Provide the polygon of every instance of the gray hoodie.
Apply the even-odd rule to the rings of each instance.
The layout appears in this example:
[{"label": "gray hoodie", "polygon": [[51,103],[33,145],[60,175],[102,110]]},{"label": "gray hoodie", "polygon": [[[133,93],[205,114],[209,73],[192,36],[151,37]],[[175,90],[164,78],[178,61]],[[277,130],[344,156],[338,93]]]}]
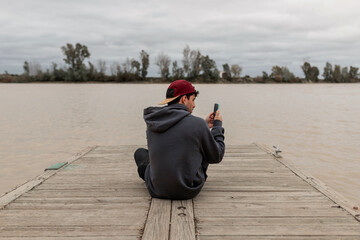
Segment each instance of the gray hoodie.
[{"label": "gray hoodie", "polygon": [[187,110],[186,106],[181,104],[175,104],[163,107],[149,107],[144,110],[144,119],[147,125],[147,138],[150,162],[145,173],[145,182],[151,197],[171,199],[189,199],[195,197],[200,191],[205,183],[206,177],[203,166],[207,166],[208,163],[218,163],[222,160],[225,149],[223,129],[221,121],[216,120],[211,131],[204,119],[191,115]]}]

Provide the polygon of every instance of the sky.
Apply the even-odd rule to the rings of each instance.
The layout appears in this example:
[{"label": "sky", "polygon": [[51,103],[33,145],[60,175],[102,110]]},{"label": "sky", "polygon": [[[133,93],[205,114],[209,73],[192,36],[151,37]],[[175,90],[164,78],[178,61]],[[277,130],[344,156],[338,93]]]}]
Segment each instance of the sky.
[{"label": "sky", "polygon": [[207,55],[215,61],[220,71],[224,63],[240,65],[243,70],[241,75],[261,76],[263,71],[270,73],[272,65],[285,66],[297,76],[304,76],[300,66],[306,61],[319,68],[321,75],[326,62],[343,67],[355,66],[360,68],[360,1],[356,0],[221,0],[184,0],[180,1],[158,0],[60,0],[0,0],[0,73],[8,72],[18,74],[23,73],[23,61],[40,64],[43,70],[49,68],[52,62],[61,67],[65,67],[61,45],[80,43],[87,46],[91,54],[90,61],[96,64],[99,60],[106,61],[108,70],[114,62],[122,64],[129,58],[139,59],[140,50],[145,50],[150,56],[149,76],[160,76],[155,61],[157,54],[164,53],[181,66],[182,52],[187,45],[193,50],[199,50],[203,55]]}]

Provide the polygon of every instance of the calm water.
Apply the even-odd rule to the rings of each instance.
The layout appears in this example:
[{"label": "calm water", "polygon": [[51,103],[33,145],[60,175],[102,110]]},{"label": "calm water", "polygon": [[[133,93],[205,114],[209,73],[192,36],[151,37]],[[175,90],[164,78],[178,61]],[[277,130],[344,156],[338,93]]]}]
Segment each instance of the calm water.
[{"label": "calm water", "polygon": [[[200,92],[193,115],[204,117],[210,113],[214,102],[218,102],[224,118],[224,126],[226,130],[226,144],[248,144],[254,142],[279,146],[283,151],[282,155],[307,174],[319,179],[355,203],[360,204],[360,84],[333,85],[327,84],[319,85],[203,85],[194,85]],[[55,163],[66,160],[76,152],[90,145],[146,144],[145,135],[145,125],[142,118],[142,110],[149,105],[156,105],[165,95],[167,84],[146,85],[114,84],[0,84],[0,195],[42,173],[45,168]]]}]

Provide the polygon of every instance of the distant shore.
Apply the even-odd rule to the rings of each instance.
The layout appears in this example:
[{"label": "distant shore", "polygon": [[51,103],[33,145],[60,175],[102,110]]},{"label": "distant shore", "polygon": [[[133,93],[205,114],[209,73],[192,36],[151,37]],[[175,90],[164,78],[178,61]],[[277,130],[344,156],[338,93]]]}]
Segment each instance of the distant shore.
[{"label": "distant shore", "polygon": [[[54,84],[67,84],[71,83],[76,84],[104,84],[108,83],[133,84],[154,84],[169,83],[177,79],[172,79],[164,80],[160,78],[152,77],[147,78],[145,81],[141,80],[127,80],[117,81],[108,77],[103,79],[87,81],[67,81],[63,80],[59,81],[46,81],[38,80],[34,77],[27,77],[23,75],[9,74],[0,74],[0,83],[32,83],[41,84],[45,83]],[[360,80],[356,79],[346,82],[336,82],[328,81],[321,79],[315,82],[307,80],[304,78],[297,78],[292,81],[280,81],[272,79],[266,79],[265,81],[263,77],[254,77],[247,76],[239,78],[229,81],[224,79],[220,79],[214,82],[204,81],[203,79],[190,81],[194,83],[209,84],[321,84],[344,83],[360,83]]]},{"label": "distant shore", "polygon": [[97,63],[84,61],[89,58],[91,54],[87,46],[79,43],[74,44],[68,43],[60,49],[66,58],[63,59],[66,66],[58,67],[57,63],[51,63],[51,67],[44,70],[38,62],[34,61],[25,61],[23,65],[23,73],[12,74],[5,70],[4,74],[0,74],[0,83],[26,83],[30,82],[45,83],[50,82],[81,83],[168,83],[180,79],[184,79],[191,82],[198,83],[234,83],[239,84],[243,83],[247,84],[258,83],[264,84],[269,83],[275,84],[282,83],[351,83],[360,82],[360,77],[359,68],[354,66],[349,66],[342,67],[337,64],[326,63],[322,74],[317,66],[312,65],[308,62],[305,62],[300,66],[305,76],[301,78],[292,73],[288,67],[276,65],[272,66],[270,72],[262,71],[262,74],[254,77],[243,73],[243,68],[238,64],[222,64],[222,69],[217,66],[215,61],[208,56],[201,54],[200,50],[191,50],[188,44],[183,51],[182,67],[177,61],[171,61],[170,57],[161,52],[155,59],[155,64],[159,69],[160,77],[149,77],[148,72],[150,64],[150,55],[142,49],[139,55],[139,61],[134,58],[127,58],[124,63],[115,62],[108,64],[103,60],[99,60]]}]

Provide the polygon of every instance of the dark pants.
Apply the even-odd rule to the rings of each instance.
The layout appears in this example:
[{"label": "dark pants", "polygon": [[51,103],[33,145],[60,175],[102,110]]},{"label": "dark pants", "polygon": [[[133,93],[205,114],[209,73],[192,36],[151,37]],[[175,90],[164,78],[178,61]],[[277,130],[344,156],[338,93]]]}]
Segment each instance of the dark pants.
[{"label": "dark pants", "polygon": [[140,178],[142,178],[145,182],[145,173],[147,166],[149,163],[149,155],[148,150],[143,148],[140,148],[135,151],[134,156],[135,161],[138,168],[137,170]]},{"label": "dark pants", "polygon": [[208,176],[207,175],[206,173],[209,165],[209,163],[203,160],[201,166],[202,166],[205,178],[205,180],[206,180]]},{"label": "dark pants", "polygon": [[[137,170],[138,172],[139,177],[143,179],[145,182],[145,172],[147,167],[149,163],[149,155],[148,150],[143,148],[140,148],[135,151],[134,156],[135,161],[138,168]],[[207,174],[206,174],[208,167],[209,163],[205,162],[207,161],[202,161],[202,165],[201,163],[204,173],[205,177],[205,181],[207,178]]]}]

